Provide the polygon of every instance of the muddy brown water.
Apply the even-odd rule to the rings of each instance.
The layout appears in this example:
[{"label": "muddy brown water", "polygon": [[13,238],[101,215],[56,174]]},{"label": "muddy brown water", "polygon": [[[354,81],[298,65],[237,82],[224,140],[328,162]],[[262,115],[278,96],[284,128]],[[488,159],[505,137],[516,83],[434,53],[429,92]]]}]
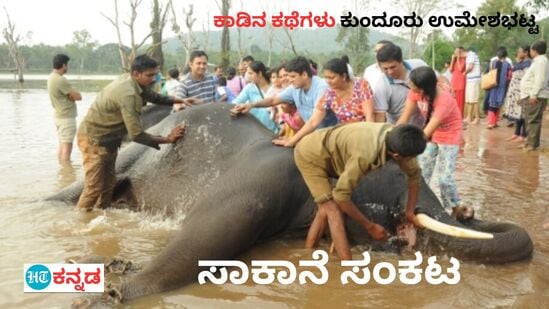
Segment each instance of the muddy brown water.
[{"label": "muddy brown water", "polygon": [[[224,284],[219,286],[193,284],[177,290],[149,296],[124,304],[125,308],[332,308],[340,307],[359,308],[547,308],[549,301],[549,230],[542,230],[542,224],[549,221],[549,152],[524,153],[513,143],[504,141],[512,132],[507,126],[488,131],[484,122],[464,131],[464,142],[457,166],[457,180],[463,201],[475,208],[479,217],[499,221],[511,221],[524,227],[533,239],[535,251],[530,261],[497,266],[463,263],[460,268],[461,280],[457,285],[431,285],[423,280],[420,284],[409,286],[399,283],[381,285],[371,281],[366,285],[342,285],[339,280],[340,270],[336,256],[332,256],[328,265],[330,277],[326,284],[257,285],[250,281],[243,285]],[[73,151],[72,165],[60,166],[56,160],[56,136],[51,108],[46,91],[40,89],[0,90],[0,130],[2,138],[0,145],[0,267],[2,276],[0,282],[0,308],[67,308],[77,294],[23,294],[23,263],[59,263],[68,258],[92,254],[123,257],[144,265],[161,251],[183,223],[181,218],[169,219],[121,210],[110,210],[83,214],[66,205],[39,201],[82,176],[81,158],[78,150]],[[300,259],[310,259],[310,251],[302,249],[303,239],[276,241],[256,247],[238,259],[245,260],[287,260],[297,264]],[[411,254],[400,256],[391,253],[373,252],[371,266],[384,260],[396,266],[399,260],[411,258]],[[84,101],[78,104],[79,119],[84,115],[96,93],[83,93]],[[542,146],[549,149],[549,121],[546,116]],[[355,258],[360,258],[361,249],[354,248]],[[108,280],[116,283],[120,279],[112,275]],[[329,243],[323,243],[321,248],[327,250]],[[448,257],[440,256],[441,261],[447,261]]]}]

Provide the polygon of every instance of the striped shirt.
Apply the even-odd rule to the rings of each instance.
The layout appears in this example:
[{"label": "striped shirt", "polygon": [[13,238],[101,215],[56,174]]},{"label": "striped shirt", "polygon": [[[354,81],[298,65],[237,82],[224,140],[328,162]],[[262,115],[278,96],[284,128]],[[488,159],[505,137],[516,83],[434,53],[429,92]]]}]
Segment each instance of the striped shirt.
[{"label": "striped shirt", "polygon": [[206,76],[201,80],[195,80],[192,78],[192,74],[189,74],[187,78],[181,81],[176,87],[175,96],[182,99],[194,97],[200,99],[205,103],[209,103],[215,101],[215,89],[216,91],[215,82],[213,76]]}]

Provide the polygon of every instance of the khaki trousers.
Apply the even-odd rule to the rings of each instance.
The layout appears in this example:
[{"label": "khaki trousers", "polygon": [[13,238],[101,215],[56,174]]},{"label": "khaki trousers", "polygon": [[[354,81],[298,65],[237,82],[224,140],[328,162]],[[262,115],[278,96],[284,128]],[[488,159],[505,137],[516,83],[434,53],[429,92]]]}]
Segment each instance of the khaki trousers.
[{"label": "khaki trousers", "polygon": [[79,149],[81,150],[83,159],[83,166],[85,174],[84,185],[83,191],[77,204],[78,208],[90,210],[94,208],[105,208],[110,205],[114,188],[116,183],[115,169],[115,165],[118,149],[110,150],[104,147],[99,146],[96,141],[92,140],[86,134],[78,134],[77,138]]},{"label": "khaki trousers", "polygon": [[527,140],[526,145],[537,149],[540,145],[540,139],[542,123],[543,115],[547,105],[547,98],[538,98],[538,102],[534,105],[528,104],[528,97],[521,100],[521,104],[525,107],[524,112],[524,116],[526,124]]}]

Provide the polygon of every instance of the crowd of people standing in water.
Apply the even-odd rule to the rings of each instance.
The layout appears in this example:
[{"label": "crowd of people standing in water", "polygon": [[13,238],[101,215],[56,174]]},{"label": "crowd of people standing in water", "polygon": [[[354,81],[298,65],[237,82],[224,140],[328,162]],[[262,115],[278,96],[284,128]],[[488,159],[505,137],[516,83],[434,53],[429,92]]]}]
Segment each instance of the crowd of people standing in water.
[{"label": "crowd of people standing in water", "polygon": [[[56,124],[65,159],[68,145],[72,146],[75,134],[84,159],[85,187],[76,207],[87,210],[106,207],[110,202],[114,185],[114,163],[123,138],[127,135],[132,141],[156,148],[163,143],[174,143],[184,135],[185,126],[177,125],[167,137],[149,135],[140,124],[141,108],[148,102],[173,106],[174,114],[198,104],[215,103],[235,104],[230,111],[233,116],[249,113],[274,134],[273,146],[294,147],[296,163],[319,209],[307,237],[306,247],[314,247],[328,225],[337,252],[342,259],[351,259],[350,250],[345,234],[343,215],[347,215],[361,224],[374,239],[385,240],[388,235],[384,228],[364,216],[351,201],[351,193],[363,175],[393,159],[408,177],[408,201],[404,211],[408,224],[415,225],[414,212],[421,175],[428,184],[436,169],[442,203],[451,215],[465,220],[473,216],[473,209],[462,202],[455,180],[456,164],[463,131],[467,125],[479,124],[481,104],[487,116],[487,129],[497,129],[502,108],[516,131],[508,140],[521,142],[524,151],[536,151],[540,145],[541,123],[549,94],[549,66],[546,56],[546,43],[540,40],[518,49],[515,64],[509,59],[505,48],[499,48],[488,67],[497,71],[497,85],[486,91],[484,102],[480,102],[481,67],[479,58],[473,49],[456,48],[445,74],[438,74],[421,59],[403,59],[401,47],[389,41],[380,41],[375,46],[376,62],[365,69],[363,78],[356,78],[346,56],[332,59],[323,65],[320,72],[315,62],[303,57],[297,57],[272,69],[250,56],[241,59],[237,67],[228,67],[225,73],[217,66],[212,75],[208,74],[208,55],[203,51],[192,51],[184,73],[173,68],[159,95],[152,87],[158,74],[158,63],[146,55],[136,57],[129,73],[112,82],[99,93],[77,130],[74,121],[76,114],[75,101],[82,99],[63,76],[67,71],[69,56],[56,55],[48,87],[56,115]],[[338,178],[333,185],[329,178]]]}]

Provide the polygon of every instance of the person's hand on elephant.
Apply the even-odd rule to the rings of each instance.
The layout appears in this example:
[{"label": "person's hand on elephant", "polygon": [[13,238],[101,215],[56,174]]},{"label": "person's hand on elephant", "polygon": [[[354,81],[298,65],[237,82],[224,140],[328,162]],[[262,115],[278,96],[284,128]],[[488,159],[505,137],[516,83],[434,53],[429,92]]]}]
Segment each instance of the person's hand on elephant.
[{"label": "person's hand on elephant", "polygon": [[273,139],[272,142],[274,145],[278,146],[289,147],[293,147],[295,146],[291,141],[290,139],[282,138],[278,137],[280,138]]},{"label": "person's hand on elephant", "polygon": [[249,112],[253,107],[253,104],[237,104],[230,110],[231,116],[237,116],[241,114],[245,114]]},{"label": "person's hand on elephant", "polygon": [[202,99],[193,97],[190,97],[185,99],[185,103],[187,106],[198,105],[204,103]]},{"label": "person's hand on elephant", "polygon": [[173,98],[174,102],[174,110],[178,111],[185,108],[186,106],[190,106],[191,105],[188,100],[189,99],[184,99],[175,97]]},{"label": "person's hand on elephant", "polygon": [[185,123],[181,123],[172,129],[171,133],[169,134],[167,138],[170,143],[175,143],[179,138],[183,137],[185,130],[186,126]]},{"label": "person's hand on elephant", "polygon": [[384,228],[380,225],[375,223],[373,223],[367,230],[370,235],[371,235],[373,239],[378,240],[382,240],[384,241],[388,239],[388,234]]}]

